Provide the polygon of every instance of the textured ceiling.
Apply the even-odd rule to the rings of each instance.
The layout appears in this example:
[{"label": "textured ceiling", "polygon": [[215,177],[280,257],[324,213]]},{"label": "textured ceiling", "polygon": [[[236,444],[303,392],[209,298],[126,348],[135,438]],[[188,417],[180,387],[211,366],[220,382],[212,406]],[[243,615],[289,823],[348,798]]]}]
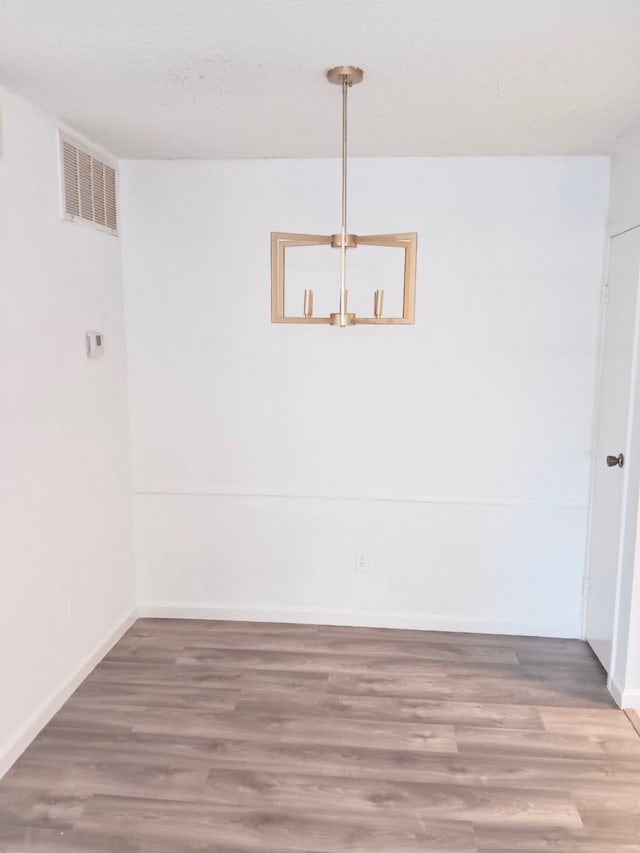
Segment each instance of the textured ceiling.
[{"label": "textured ceiling", "polygon": [[330,156],[339,154],[339,89],[324,82],[323,70],[335,64],[359,64],[366,70],[365,82],[351,91],[351,154],[364,155],[583,154],[609,152],[615,137],[640,119],[640,0],[283,0],[0,0],[0,82],[54,113],[122,157],[169,158]]}]

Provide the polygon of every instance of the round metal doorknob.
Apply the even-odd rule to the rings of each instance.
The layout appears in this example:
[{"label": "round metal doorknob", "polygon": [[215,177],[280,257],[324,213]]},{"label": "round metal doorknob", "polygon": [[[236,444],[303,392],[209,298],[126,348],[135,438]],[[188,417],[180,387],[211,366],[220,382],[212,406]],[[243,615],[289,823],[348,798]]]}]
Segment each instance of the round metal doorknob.
[{"label": "round metal doorknob", "polygon": [[624,464],[624,457],[621,452],[618,456],[608,455],[606,459],[607,465],[609,467],[614,467],[618,466],[618,467],[622,468]]}]

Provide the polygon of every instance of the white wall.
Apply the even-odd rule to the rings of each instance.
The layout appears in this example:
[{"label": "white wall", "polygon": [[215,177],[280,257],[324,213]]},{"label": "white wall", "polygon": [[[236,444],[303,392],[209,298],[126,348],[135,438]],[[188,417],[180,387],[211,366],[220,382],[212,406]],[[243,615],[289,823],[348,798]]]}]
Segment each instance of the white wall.
[{"label": "white wall", "polygon": [[[284,230],[330,233],[339,227],[339,170],[334,161],[128,162],[122,168],[123,247],[132,409],[135,535],[139,602],[151,613],[189,613],[579,636],[602,256],[608,189],[607,158],[487,158],[471,159],[357,160],[351,166],[351,229],[356,232],[419,231],[416,326],[339,328],[270,325],[269,231]],[[355,573],[355,550],[369,552],[371,574]],[[369,270],[368,293],[389,285],[375,268]]]},{"label": "white wall", "polygon": [[[120,248],[118,238],[60,220],[56,123],[24,101],[1,90],[2,138],[0,169],[0,522],[0,776],[52,713],[133,610],[134,598],[130,521],[131,505]],[[104,331],[107,351],[102,360],[88,361],[84,351],[86,329]]]}]

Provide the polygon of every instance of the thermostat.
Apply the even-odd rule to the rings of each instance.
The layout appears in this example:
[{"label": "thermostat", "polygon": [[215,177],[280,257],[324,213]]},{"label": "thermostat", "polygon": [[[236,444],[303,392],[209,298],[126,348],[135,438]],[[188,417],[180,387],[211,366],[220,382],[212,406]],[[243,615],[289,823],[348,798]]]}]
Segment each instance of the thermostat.
[{"label": "thermostat", "polygon": [[90,331],[86,333],[86,353],[89,358],[96,358],[102,356],[104,351],[104,335],[100,332]]}]

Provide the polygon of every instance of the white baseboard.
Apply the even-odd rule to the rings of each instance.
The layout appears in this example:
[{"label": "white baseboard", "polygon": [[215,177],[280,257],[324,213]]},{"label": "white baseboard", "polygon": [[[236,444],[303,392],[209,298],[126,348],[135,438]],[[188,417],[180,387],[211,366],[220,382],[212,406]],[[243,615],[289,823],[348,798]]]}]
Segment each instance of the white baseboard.
[{"label": "white baseboard", "polygon": [[616,683],[613,678],[609,677],[607,684],[607,687],[614,700],[619,707],[622,707],[623,696],[623,692]]},{"label": "white baseboard", "polygon": [[137,612],[140,617],[267,622],[281,622],[343,626],[396,628],[507,635],[538,636],[575,639],[580,638],[580,626],[577,622],[572,630],[565,625],[556,625],[502,621],[485,621],[461,619],[459,617],[385,611],[335,611],[318,608],[273,608],[257,605],[237,605],[221,606],[201,604],[156,602],[140,605]]},{"label": "white baseboard", "polygon": [[613,678],[609,678],[608,685],[609,691],[620,708],[625,709],[640,709],[640,689],[623,689],[617,684]]},{"label": "white baseboard", "polygon": [[129,614],[107,633],[106,637],[100,642],[82,662],[76,670],[64,683],[57,687],[25,723],[21,729],[0,756],[0,779],[5,774],[29,745],[99,662],[138,618],[138,611],[135,607]]}]

